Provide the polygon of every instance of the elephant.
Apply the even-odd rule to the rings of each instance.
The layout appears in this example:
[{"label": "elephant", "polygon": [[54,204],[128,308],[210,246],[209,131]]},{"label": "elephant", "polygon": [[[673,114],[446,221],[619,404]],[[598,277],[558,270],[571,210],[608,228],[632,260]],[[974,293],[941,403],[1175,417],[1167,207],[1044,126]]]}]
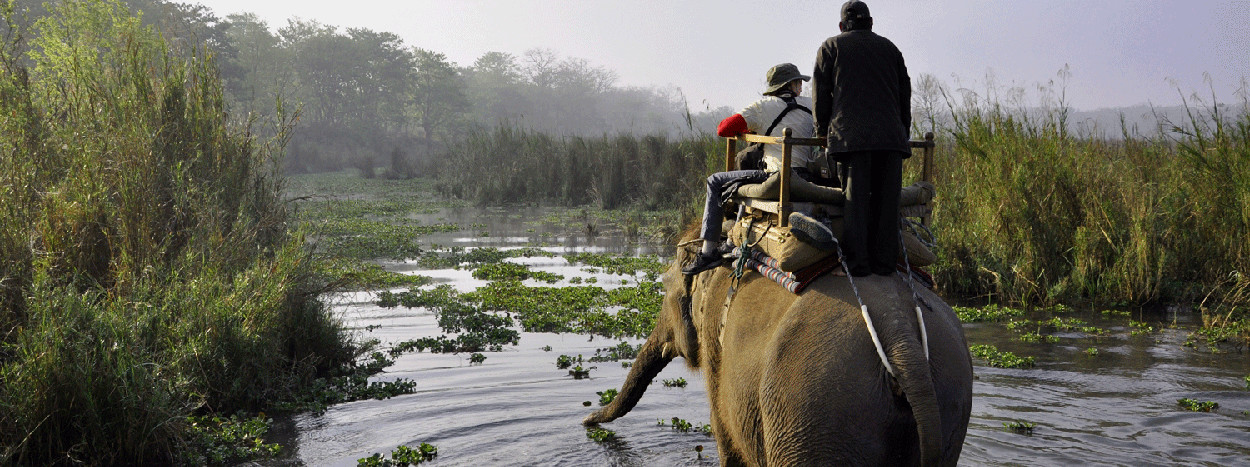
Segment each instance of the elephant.
[{"label": "elephant", "polygon": [[[961,453],[971,410],[973,370],[963,328],[951,308],[932,291],[917,286],[915,300],[903,275],[854,277],[827,275],[817,279],[797,295],[758,273],[746,273],[734,285],[730,267],[718,267],[695,276],[683,276],[679,268],[697,253],[680,247],[675,261],[662,276],[665,293],[657,323],[640,350],[615,400],[582,420],[588,426],[609,422],[630,412],[657,374],[676,357],[682,357],[690,369],[703,371],[711,410],[711,423],[722,465],[955,465]],[[863,317],[851,279],[870,314],[883,351],[898,377],[888,373]],[[920,332],[916,308],[920,307],[928,342],[927,357]]]}]

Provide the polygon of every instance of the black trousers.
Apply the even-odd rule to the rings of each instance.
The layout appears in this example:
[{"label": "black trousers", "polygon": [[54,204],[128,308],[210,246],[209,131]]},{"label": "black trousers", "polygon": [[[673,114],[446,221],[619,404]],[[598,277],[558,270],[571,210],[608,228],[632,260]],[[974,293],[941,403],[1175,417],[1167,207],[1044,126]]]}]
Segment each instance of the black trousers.
[{"label": "black trousers", "polygon": [[864,151],[840,155],[839,170],[847,200],[844,209],[844,233],[840,240],[850,274],[857,276],[872,274],[888,275],[894,273],[899,249],[899,228],[898,215],[902,170],[902,155],[892,151]]}]

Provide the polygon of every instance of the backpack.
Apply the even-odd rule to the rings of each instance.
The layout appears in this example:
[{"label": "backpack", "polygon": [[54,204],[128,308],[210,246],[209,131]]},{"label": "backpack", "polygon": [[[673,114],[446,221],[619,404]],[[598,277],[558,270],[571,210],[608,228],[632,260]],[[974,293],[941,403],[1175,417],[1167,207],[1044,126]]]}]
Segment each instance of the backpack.
[{"label": "backpack", "polygon": [[[737,170],[764,170],[766,166],[763,162],[764,148],[764,143],[751,143],[735,155]],[[798,109],[812,115],[811,110],[797,103],[793,97],[787,96],[781,96],[780,98],[787,103],[787,107],[775,118],[764,134],[764,136],[769,136],[785,115],[791,110]]]}]

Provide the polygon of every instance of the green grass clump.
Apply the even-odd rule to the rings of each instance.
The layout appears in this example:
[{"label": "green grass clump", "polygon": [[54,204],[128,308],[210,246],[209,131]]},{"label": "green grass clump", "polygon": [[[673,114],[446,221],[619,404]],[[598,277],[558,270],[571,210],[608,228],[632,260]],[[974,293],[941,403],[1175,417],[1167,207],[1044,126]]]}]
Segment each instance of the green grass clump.
[{"label": "green grass clump", "polygon": [[990,367],[1007,368],[1021,368],[1019,369],[1031,368],[1035,366],[1035,361],[1034,357],[1020,357],[1010,352],[1004,351],[999,351],[994,345],[972,345],[969,349],[973,357],[984,360]]},{"label": "green grass clump", "polygon": [[[343,329],[316,297],[323,289],[301,235],[289,233],[278,160],[288,126],[276,127],[277,140],[255,139],[249,126],[229,123],[215,64],[202,49],[175,55],[161,37],[116,1],[57,2],[26,36],[7,33],[0,47],[0,239],[0,443],[4,464],[41,465],[77,460],[100,464],[168,465],[203,446],[188,417],[261,410],[304,393],[316,377],[327,375],[356,356]],[[0,5],[4,26],[17,25],[10,1]]]},{"label": "green grass clump", "polygon": [[[462,143],[450,146],[440,159],[455,163],[439,164],[437,192],[450,197],[470,200],[482,205],[500,205],[526,201],[572,206],[592,205],[606,209],[622,208],[632,203],[647,208],[679,208],[703,193],[709,155],[721,154],[723,144],[710,135],[699,135],[671,142],[666,136],[635,136],[626,134],[597,137],[559,137],[505,125],[497,127],[471,130]],[[507,164],[500,165],[499,156],[507,154]]]},{"label": "green grass clump", "polygon": [[[950,294],[966,296],[990,296],[1008,303],[1050,304],[1089,300],[1101,304],[1192,303],[1209,296],[1207,316],[1231,323],[1244,321],[1250,301],[1250,279],[1238,276],[1250,267],[1250,129],[1250,112],[1229,115],[1224,104],[1194,101],[1183,121],[1161,121],[1144,135],[1126,126],[1113,138],[1091,131],[1074,134],[1067,118],[1070,111],[1062,101],[1041,109],[1010,106],[995,100],[965,94],[966,100],[950,103],[949,125],[938,129],[940,145],[935,162],[935,185],[941,189],[941,203],[935,205],[934,230],[942,233],[934,275]],[[1046,99],[1053,103],[1056,92],[1050,89]]]},{"label": "green grass clump", "polygon": [[1190,398],[1178,399],[1178,405],[1191,411],[1200,412],[1210,412],[1219,407],[1218,403],[1211,401],[1200,401]]}]

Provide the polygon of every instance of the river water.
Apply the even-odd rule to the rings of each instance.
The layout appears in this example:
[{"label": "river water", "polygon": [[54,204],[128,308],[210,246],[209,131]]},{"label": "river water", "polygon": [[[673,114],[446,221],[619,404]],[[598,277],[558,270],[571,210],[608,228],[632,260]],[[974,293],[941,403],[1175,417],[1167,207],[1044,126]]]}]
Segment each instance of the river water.
[{"label": "river water", "polygon": [[[1038,359],[1033,369],[999,369],[975,360],[974,403],[961,465],[1250,465],[1250,393],[1243,378],[1250,373],[1250,356],[1227,348],[1221,355],[1182,346],[1198,320],[1194,313],[1175,310],[1133,317],[1158,330],[1145,335],[1131,336],[1127,318],[1078,311],[1068,315],[1111,330],[1110,336],[1092,337],[1079,333],[1057,333],[1059,343],[1022,343],[1000,323],[965,324],[969,344],[986,344]],[[416,393],[383,400],[358,401],[330,407],[323,415],[301,414],[285,421],[289,459],[309,465],[356,465],[357,459],[424,442],[438,446],[439,455],[430,465],[717,465],[716,445],[708,434],[673,430],[670,420],[676,416],[696,426],[710,421],[703,378],[677,359],[660,374],[631,414],[602,427],[616,432],[616,440],[602,443],[590,439],[579,421],[598,406],[598,391],[620,387],[628,370],[615,362],[595,363],[588,379],[576,380],[554,365],[558,355],[590,355],[622,341],[575,334],[522,333],[519,345],[492,354],[480,365],[469,364],[468,355],[404,354],[376,380],[403,378],[417,381]],[[516,220],[536,215],[499,210],[464,210],[423,220],[480,225],[489,235],[442,234],[429,240],[440,245],[512,247],[541,245],[555,253],[590,252],[665,254],[658,246],[629,243],[610,231],[591,237],[556,225],[538,226]],[[387,343],[443,334],[433,313],[422,308],[379,308],[371,291],[335,296],[335,309],[360,335]],[[638,279],[590,273],[557,257],[518,259],[533,269],[586,279],[594,276],[604,288]],[[388,269],[422,274],[466,292],[486,284],[462,270],[420,270],[408,263],[392,263]],[[1210,413],[1189,411],[1177,406],[1180,398],[1219,402],[1219,407]],[[1003,423],[1019,420],[1036,423],[1031,436],[1005,430]],[[685,388],[663,387],[660,380],[685,378]]]}]

